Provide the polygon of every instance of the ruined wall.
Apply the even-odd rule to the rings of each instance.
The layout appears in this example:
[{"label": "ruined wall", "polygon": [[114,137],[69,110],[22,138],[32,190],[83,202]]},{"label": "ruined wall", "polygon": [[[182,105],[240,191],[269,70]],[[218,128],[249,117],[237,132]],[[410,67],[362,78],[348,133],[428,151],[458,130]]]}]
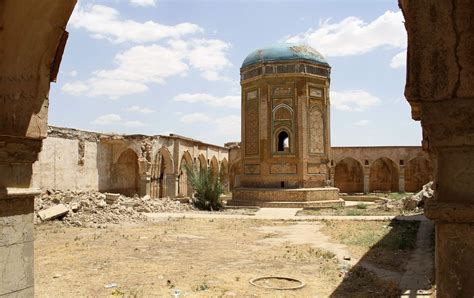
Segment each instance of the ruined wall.
[{"label": "ruined wall", "polygon": [[182,160],[187,160],[191,164],[195,163],[201,159],[204,166],[210,166],[212,161],[214,169],[219,169],[224,165],[228,167],[229,149],[204,143],[197,140],[175,135],[165,136],[156,136],[134,135],[124,136],[82,131],[68,128],[50,127],[38,160],[33,166],[33,186],[43,189],[76,190],[93,190],[105,192],[116,192],[131,196],[135,194],[143,195],[148,194],[154,198],[184,196],[190,196],[189,182],[186,175],[182,176],[182,172],[180,168]]}]

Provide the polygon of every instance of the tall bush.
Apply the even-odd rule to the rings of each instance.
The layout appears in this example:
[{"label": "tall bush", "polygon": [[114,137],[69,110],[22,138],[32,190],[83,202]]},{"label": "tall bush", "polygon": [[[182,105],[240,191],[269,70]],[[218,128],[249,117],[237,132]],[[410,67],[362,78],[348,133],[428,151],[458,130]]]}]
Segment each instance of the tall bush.
[{"label": "tall bush", "polygon": [[224,207],[220,198],[223,193],[224,189],[220,180],[219,175],[215,175],[209,168],[198,169],[197,166],[189,167],[191,166],[186,165],[185,168],[190,182],[193,188],[195,193],[193,201],[194,205],[198,208],[202,210],[210,210],[208,211],[220,210]]}]

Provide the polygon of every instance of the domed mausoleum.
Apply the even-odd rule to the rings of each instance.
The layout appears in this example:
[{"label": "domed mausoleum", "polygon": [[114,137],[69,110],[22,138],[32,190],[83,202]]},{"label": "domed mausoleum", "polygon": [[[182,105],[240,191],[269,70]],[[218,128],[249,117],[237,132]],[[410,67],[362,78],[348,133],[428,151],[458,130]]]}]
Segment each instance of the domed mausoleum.
[{"label": "domed mausoleum", "polygon": [[330,66],[324,57],[314,49],[306,45],[286,44],[279,44],[273,46],[259,49],[249,54],[245,59],[241,67],[242,117],[241,145],[242,157],[240,184],[233,192],[232,204],[241,205],[280,206],[306,206],[321,205],[321,201],[340,204],[338,189],[329,187],[330,121],[330,104],[329,100]]}]

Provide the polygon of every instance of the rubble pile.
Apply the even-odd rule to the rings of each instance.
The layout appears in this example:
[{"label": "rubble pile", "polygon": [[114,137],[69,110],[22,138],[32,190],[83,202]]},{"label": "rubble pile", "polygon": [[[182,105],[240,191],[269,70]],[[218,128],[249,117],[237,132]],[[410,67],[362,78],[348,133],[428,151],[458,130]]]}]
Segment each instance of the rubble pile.
[{"label": "rubble pile", "polygon": [[82,191],[69,191],[49,190],[35,198],[35,223],[48,220],[59,219],[66,225],[77,226],[96,226],[102,224],[116,224],[124,222],[139,222],[144,221],[148,218],[142,213],[157,212],[182,212],[195,209],[191,204],[178,201],[167,198],[152,199],[148,196],[141,198],[137,196],[131,198],[118,194],[102,193],[94,191],[80,192]]},{"label": "rubble pile", "polygon": [[408,210],[423,209],[425,201],[426,200],[432,198],[434,194],[434,190],[432,188],[433,181],[431,181],[424,185],[421,191],[413,195],[405,197],[402,201],[403,205],[403,209]]}]

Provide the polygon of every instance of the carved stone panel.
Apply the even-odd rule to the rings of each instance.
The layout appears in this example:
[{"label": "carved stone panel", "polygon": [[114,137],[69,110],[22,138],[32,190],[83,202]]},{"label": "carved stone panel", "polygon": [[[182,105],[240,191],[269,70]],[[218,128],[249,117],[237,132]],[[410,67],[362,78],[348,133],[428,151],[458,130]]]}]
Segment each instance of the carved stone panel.
[{"label": "carved stone panel", "polygon": [[255,91],[247,92],[247,99],[245,102],[245,155],[259,155],[259,115],[258,94],[256,89]]},{"label": "carved stone panel", "polygon": [[310,97],[322,98],[323,96],[323,90],[319,88],[310,87],[309,89],[309,93]]},{"label": "carved stone panel", "polygon": [[271,165],[270,169],[270,173],[273,174],[296,174],[297,170],[297,165],[295,164],[289,164],[285,163],[287,164],[275,164]]},{"label": "carved stone panel", "polygon": [[244,165],[244,173],[248,175],[259,175],[260,173],[260,165],[258,164],[248,164]]},{"label": "carved stone panel", "polygon": [[272,87],[272,97],[288,97],[292,96],[293,88],[288,86],[274,86],[276,87]]},{"label": "carved stone panel", "polygon": [[308,118],[309,124],[309,154],[315,154],[324,153],[324,130],[323,115],[321,111],[318,107],[314,106],[310,109]]},{"label": "carved stone panel", "polygon": [[274,120],[291,120],[292,118],[292,113],[289,109],[284,107],[281,107],[277,109],[274,114]]}]

